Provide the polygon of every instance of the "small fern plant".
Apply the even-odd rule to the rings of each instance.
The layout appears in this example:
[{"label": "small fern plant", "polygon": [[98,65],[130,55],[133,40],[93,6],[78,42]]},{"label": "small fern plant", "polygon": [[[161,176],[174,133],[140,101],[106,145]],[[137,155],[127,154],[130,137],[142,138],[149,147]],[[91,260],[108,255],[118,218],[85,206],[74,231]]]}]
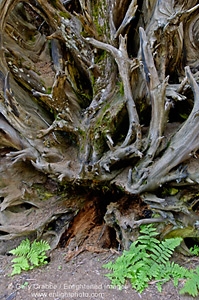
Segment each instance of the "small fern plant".
[{"label": "small fern plant", "polygon": [[102,267],[112,270],[113,272],[105,275],[112,281],[112,285],[121,288],[125,283],[126,279],[130,279],[133,288],[134,288],[141,293],[148,285],[151,281],[155,282],[158,289],[161,293],[162,284],[171,279],[173,279],[174,286],[178,286],[179,279],[188,279],[180,293],[188,293],[195,297],[198,293],[199,285],[199,267],[195,270],[189,270],[173,262],[169,261],[176,247],[180,245],[182,238],[177,238],[167,239],[160,242],[156,237],[158,234],[152,224],[147,225],[142,225],[140,232],[141,234],[136,241],[131,244],[129,251],[124,251],[122,255],[114,262],[110,262]]},{"label": "small fern plant", "polygon": [[12,276],[16,274],[20,274],[22,270],[26,271],[35,267],[37,267],[47,263],[47,260],[46,251],[50,249],[50,245],[45,241],[44,240],[38,241],[35,240],[33,243],[30,243],[29,239],[25,239],[21,243],[17,248],[10,251],[8,252],[18,257],[16,257],[12,260],[13,264],[13,270],[11,274]]},{"label": "small fern plant", "polygon": [[192,254],[198,256],[199,256],[199,246],[198,245],[194,245],[194,247],[192,247],[189,249],[191,253]]}]

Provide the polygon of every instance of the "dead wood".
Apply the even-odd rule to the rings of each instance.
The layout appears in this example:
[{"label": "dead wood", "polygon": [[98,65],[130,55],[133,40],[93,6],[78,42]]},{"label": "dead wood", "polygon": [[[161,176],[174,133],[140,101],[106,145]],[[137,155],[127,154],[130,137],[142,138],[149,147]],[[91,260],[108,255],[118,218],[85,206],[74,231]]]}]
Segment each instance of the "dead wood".
[{"label": "dead wood", "polygon": [[[81,208],[81,200],[73,201],[72,195],[68,196],[68,189],[112,191],[127,195],[136,207],[136,213],[129,203],[124,217],[121,212],[121,202],[111,204],[112,198],[107,201],[108,208],[104,212],[106,223],[116,231],[118,242],[127,248],[136,235],[137,229],[141,224],[152,223],[164,224],[159,230],[165,234],[177,228],[192,228],[192,233],[187,229],[187,236],[198,237],[198,222],[197,205],[199,174],[193,166],[198,164],[199,134],[199,85],[198,52],[199,5],[196,0],[188,1],[145,1],[141,4],[137,1],[91,1],[71,1],[32,0],[24,2],[17,0],[1,0],[0,5],[0,167],[0,234],[0,240],[36,233],[40,236],[50,235],[55,247]],[[150,215],[143,215],[137,207],[138,199],[147,206]],[[53,230],[49,225],[54,221]]]}]

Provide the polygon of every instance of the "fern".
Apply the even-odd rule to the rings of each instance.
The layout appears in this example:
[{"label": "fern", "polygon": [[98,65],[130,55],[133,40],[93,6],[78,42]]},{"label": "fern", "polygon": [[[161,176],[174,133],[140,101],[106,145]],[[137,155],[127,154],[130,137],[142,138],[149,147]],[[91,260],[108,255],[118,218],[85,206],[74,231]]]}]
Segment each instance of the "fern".
[{"label": "fern", "polygon": [[138,238],[138,243],[144,245],[146,250],[150,251],[155,248],[156,245],[160,243],[158,239],[154,238],[154,237],[158,235],[158,234],[153,226],[152,228],[152,224],[146,225],[148,226],[143,225],[139,228],[141,228],[140,232],[141,234]]},{"label": "fern", "polygon": [[46,258],[47,260],[47,256],[45,254],[46,251],[50,249],[50,248],[49,244],[45,241],[36,241],[36,240],[31,244],[29,240],[28,239],[21,241],[21,243],[17,248],[10,251],[8,252],[18,257],[14,258],[11,262],[14,262],[12,274],[10,275],[20,274],[22,270],[29,270],[47,263]]},{"label": "fern", "polygon": [[16,274],[20,274],[22,270],[28,270],[29,268],[29,264],[27,258],[23,256],[18,257],[14,258],[11,262],[16,263],[13,266],[13,270],[12,275]]},{"label": "fern", "polygon": [[23,240],[19,246],[17,248],[10,251],[8,252],[10,253],[17,256],[24,256],[28,254],[30,250],[30,242],[27,238],[26,240]]},{"label": "fern", "polygon": [[121,288],[124,284],[126,279],[130,279],[133,288],[134,288],[141,293],[148,285],[151,280],[155,282],[159,291],[161,291],[162,285],[167,281],[173,279],[174,286],[178,286],[179,279],[183,279],[187,280],[183,288],[180,292],[181,294],[188,293],[193,296],[198,295],[199,283],[199,267],[194,271],[190,271],[169,260],[176,247],[179,246],[182,240],[181,238],[167,239],[161,242],[155,238],[158,234],[155,229],[151,224],[141,226],[140,235],[136,242],[132,243],[129,251],[124,251],[122,256],[118,257],[114,263],[110,262],[102,267],[112,270],[113,272],[105,275],[111,280],[113,285],[117,285]]},{"label": "fern", "polygon": [[198,295],[199,283],[199,267],[198,267],[194,270],[190,270],[188,275],[189,279],[186,281],[184,286],[180,291],[179,293],[182,294],[188,293],[194,297]]},{"label": "fern", "polygon": [[32,263],[33,267],[36,266],[42,265],[47,257],[46,255],[45,257],[45,251],[49,250],[50,248],[49,244],[45,241],[42,241],[44,240],[37,242],[36,240],[32,243],[30,251],[27,256],[31,263]]},{"label": "fern", "polygon": [[132,287],[141,293],[144,289],[148,287],[149,277],[146,273],[146,271],[143,267],[131,280]]},{"label": "fern", "polygon": [[174,238],[170,239],[166,239],[165,241],[163,241],[157,245],[154,245],[154,247],[149,249],[152,253],[150,256],[151,258],[152,259],[158,263],[162,263],[165,264],[169,259],[172,255],[175,248],[180,245],[180,244],[182,240],[181,238]]},{"label": "fern", "polygon": [[137,242],[133,243],[132,243],[129,251],[124,251],[123,255],[120,257],[118,257],[115,263],[110,262],[103,267],[105,267],[112,270],[113,274],[110,273],[105,275],[106,276],[112,281],[112,284],[121,287],[125,282],[125,278],[134,279],[134,277],[138,271],[138,270],[142,269],[149,255],[144,250],[145,246],[141,245],[137,246]]},{"label": "fern", "polygon": [[150,269],[149,271],[152,275],[152,277],[156,282],[157,280],[156,285],[159,291],[161,292],[162,286],[164,283],[172,279],[173,279],[173,283],[176,288],[177,288],[179,279],[184,279],[189,277],[189,271],[186,269],[173,262],[167,261],[163,264],[154,263],[154,264]]},{"label": "fern", "polygon": [[146,250],[149,251],[148,246],[151,252],[147,258],[142,259],[139,263],[142,264],[141,268],[137,269],[135,264],[134,269],[138,270],[136,280],[131,281],[133,287],[140,292],[141,292],[148,286],[148,282],[153,279],[157,282],[157,286],[159,291],[161,291],[161,287],[163,283],[170,280],[172,273],[168,268],[168,261],[172,254],[175,248],[179,245],[182,239],[172,239],[161,242],[153,240],[153,242],[147,245]]},{"label": "fern", "polygon": [[192,254],[198,256],[199,254],[199,246],[198,245],[194,245],[194,247],[192,247],[189,249]]}]

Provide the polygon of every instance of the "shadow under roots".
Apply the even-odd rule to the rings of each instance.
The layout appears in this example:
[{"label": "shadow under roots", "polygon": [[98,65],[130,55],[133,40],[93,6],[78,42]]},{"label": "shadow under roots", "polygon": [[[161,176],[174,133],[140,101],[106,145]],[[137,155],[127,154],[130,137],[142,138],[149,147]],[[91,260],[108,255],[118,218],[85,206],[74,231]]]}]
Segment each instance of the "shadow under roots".
[{"label": "shadow under roots", "polygon": [[133,242],[132,235],[135,239],[134,233],[138,232],[132,228],[134,221],[147,218],[151,218],[151,211],[148,206],[138,197],[134,197],[123,194],[123,192],[114,189],[104,193],[102,192],[91,191],[85,198],[82,194],[82,205],[78,212],[71,222],[69,227],[62,236],[58,245],[62,248],[66,248],[69,251],[79,251],[79,249],[85,249],[91,246],[101,249],[119,248],[121,247],[127,250],[129,243]]},{"label": "shadow under roots", "polygon": [[65,248],[70,251],[78,250],[79,247],[94,246],[100,248],[118,248],[118,243],[116,239],[116,233],[114,229],[105,224],[104,217],[107,210],[107,205],[111,202],[115,202],[120,197],[119,192],[115,191],[103,193],[104,192],[95,192],[91,191],[82,202],[82,207],[74,218],[69,227],[66,231],[62,236],[59,245],[61,248]]}]

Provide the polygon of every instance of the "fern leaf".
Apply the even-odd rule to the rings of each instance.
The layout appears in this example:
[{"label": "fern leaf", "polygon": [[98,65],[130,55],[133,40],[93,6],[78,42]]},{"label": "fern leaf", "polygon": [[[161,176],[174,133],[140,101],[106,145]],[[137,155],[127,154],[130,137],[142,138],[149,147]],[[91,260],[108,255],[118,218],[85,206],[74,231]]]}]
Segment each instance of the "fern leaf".
[{"label": "fern leaf", "polygon": [[[174,284],[177,287],[179,278],[189,278],[190,276],[189,271],[182,267],[169,261],[170,258],[175,248],[180,245],[182,239],[180,238],[168,239],[161,242],[155,238],[158,234],[152,224],[141,226],[140,235],[136,242],[132,243],[129,251],[124,251],[122,256],[118,257],[114,264],[111,262],[102,266],[108,269],[112,270],[112,274],[105,275],[112,281],[112,284],[120,286],[125,283],[125,279],[130,279],[133,288],[134,288],[141,293],[148,285],[148,282],[153,279],[158,282],[155,284],[160,292],[163,284],[173,278]],[[199,280],[195,284],[197,289],[199,286]],[[198,272],[199,276],[199,267],[195,274]],[[191,293],[194,294],[195,290]],[[185,285],[184,289],[186,289]]]},{"label": "fern leaf", "polygon": [[141,236],[139,236],[138,239],[139,242],[142,243],[150,243],[159,244],[160,243],[159,240],[158,240],[155,238],[145,235]]},{"label": "fern leaf", "polygon": [[45,253],[44,251],[41,255],[40,254],[38,258],[39,260],[39,265],[42,265],[48,263],[46,260],[48,258],[45,254]]},{"label": "fern leaf", "polygon": [[154,228],[153,224],[149,224],[147,225],[141,225],[140,228],[140,233],[142,234],[146,234],[147,236],[151,236],[150,237],[159,235],[160,234],[156,232],[156,228]]},{"label": "fern leaf", "polygon": [[21,266],[21,269],[25,270],[29,268],[29,266],[28,261],[26,257],[21,256],[19,257],[14,258],[11,262],[13,262]]},{"label": "fern leaf", "polygon": [[172,263],[168,262],[167,263],[167,269],[169,269],[169,264],[170,266],[171,274],[173,278],[173,283],[176,288],[178,285],[178,280],[180,279],[189,278],[190,276],[190,271],[187,269],[173,262]]},{"label": "fern leaf", "polygon": [[198,267],[194,270],[189,271],[189,278],[185,283],[184,287],[179,291],[180,294],[184,294],[187,293],[194,297],[198,295],[199,283],[199,267]]},{"label": "fern leaf", "polygon": [[160,243],[161,242],[157,239],[153,237],[158,235],[158,234],[152,224],[148,225],[143,225],[141,230],[139,231],[144,235],[140,235],[138,238],[138,242],[144,245],[145,245],[146,250],[150,251],[155,248],[156,245]]},{"label": "fern leaf", "polygon": [[11,275],[20,274],[21,272],[21,270],[29,270],[30,266],[29,268],[29,264],[27,258],[23,256],[20,256],[15,258],[10,262],[16,263],[13,266],[13,271]]},{"label": "fern leaf", "polygon": [[143,290],[148,287],[149,278],[146,273],[144,269],[142,269],[137,275],[137,276],[131,279],[131,283],[133,288],[134,288],[140,293],[142,293]]},{"label": "fern leaf", "polygon": [[102,267],[107,269],[112,270],[114,267],[114,265],[112,261],[111,261],[106,264],[102,265]]},{"label": "fern leaf", "polygon": [[[161,289],[161,285],[173,278],[173,282],[175,287],[179,286],[178,285],[178,280],[181,279],[187,278],[191,275],[190,274],[189,270],[186,269],[173,262],[167,261],[166,264],[160,264],[157,266],[157,270],[158,271],[154,272],[154,280],[159,281],[156,285],[157,285],[159,292]],[[153,269],[153,268],[154,267],[150,268]]]},{"label": "fern leaf", "polygon": [[46,251],[50,249],[50,245],[45,241],[44,240],[38,241],[35,240],[32,244],[31,247],[31,251],[33,251],[39,254],[44,251]]},{"label": "fern leaf", "polygon": [[147,259],[149,258],[149,254],[146,253],[144,245],[137,245],[137,242],[133,242],[135,243],[132,243],[129,251],[124,251],[122,256],[118,257],[115,263],[110,262],[102,267],[109,269],[111,269],[113,273],[111,274],[106,274],[106,275],[112,282],[112,284],[121,287],[121,285],[125,283],[125,280],[129,278],[129,279],[133,280],[136,279],[138,272],[144,268],[147,263]]},{"label": "fern leaf", "polygon": [[120,268],[120,270],[118,267],[117,271],[113,272],[113,274],[109,274],[111,273],[104,275],[107,277],[112,281],[112,285],[114,285],[120,287],[125,283],[125,281],[126,273],[124,269]]},{"label": "fern leaf", "polygon": [[[45,241],[41,241],[37,242],[36,239],[30,246],[30,241],[27,239],[21,242],[21,243],[17,248],[10,251],[11,254],[18,256],[11,261],[16,264],[13,265],[13,271],[11,275],[20,274],[22,269],[23,270],[28,270],[34,268],[35,266],[39,266],[45,264],[47,256],[45,255],[45,251],[50,249],[50,248],[49,244]],[[31,265],[29,267],[29,261]]]},{"label": "fern leaf", "polygon": [[27,256],[31,263],[32,264],[36,266],[40,265],[39,264],[38,252],[37,254],[37,252],[31,249],[31,251],[29,252]]},{"label": "fern leaf", "polygon": [[45,251],[50,249],[50,248],[49,244],[45,241],[41,240],[42,241],[36,241],[36,240],[32,243],[30,251],[27,256],[31,263],[32,264],[35,266],[38,266],[43,264],[45,259],[48,258],[45,255]]},{"label": "fern leaf", "polygon": [[194,247],[192,247],[189,249],[192,254],[198,256],[199,254],[199,246],[198,245],[194,245]]},{"label": "fern leaf", "polygon": [[194,281],[193,277],[189,279],[188,279],[185,284],[183,288],[179,291],[180,294],[184,294],[187,293],[194,297],[197,296],[198,293],[197,286],[195,283],[195,279]]},{"label": "fern leaf", "polygon": [[173,251],[176,247],[180,245],[180,244],[183,240],[182,238],[178,237],[175,238],[167,239],[163,241],[162,242],[162,243],[166,248],[171,250]]},{"label": "fern leaf", "polygon": [[27,255],[27,254],[30,250],[30,242],[27,238],[26,240],[23,240],[19,246],[17,248],[10,251],[8,252],[10,253],[17,256],[23,256]]},{"label": "fern leaf", "polygon": [[11,276],[18,274],[20,274],[22,269],[21,269],[20,265],[16,265],[18,264],[14,265],[13,266],[13,270],[11,274]]},{"label": "fern leaf", "polygon": [[141,237],[139,239],[139,243],[143,244],[148,251],[152,251],[150,250],[153,249],[156,245],[160,243],[160,241],[152,237],[146,236]]},{"label": "fern leaf", "polygon": [[143,250],[145,247],[141,245],[140,245],[136,247],[134,242],[131,245],[130,251],[124,251],[122,256],[118,257],[115,262],[115,263],[110,262],[107,264],[102,266],[105,268],[113,270],[113,271],[116,270],[122,266],[123,269],[128,269],[129,267],[129,266],[133,265],[138,261],[141,259],[147,258],[149,255],[144,251]]},{"label": "fern leaf", "polygon": [[169,259],[173,253],[174,249],[178,246],[179,246],[182,240],[181,238],[174,238],[172,239],[166,239],[166,240],[161,242],[159,245],[155,245],[155,247],[153,248],[151,248],[151,253],[152,251],[151,258],[156,262],[165,264]]},{"label": "fern leaf", "polygon": [[156,281],[157,280],[159,279],[160,270],[162,267],[161,265],[151,260],[151,265],[149,265],[149,267],[147,271],[148,273],[148,277],[149,275],[150,281],[153,277]]},{"label": "fern leaf", "polygon": [[40,252],[50,250],[50,246],[48,242],[43,240],[42,241],[41,239],[40,244],[42,251]]},{"label": "fern leaf", "polygon": [[156,283],[157,288],[160,293],[161,293],[162,289],[162,285],[167,281],[169,281],[170,277],[169,279],[162,279],[162,282],[161,280]]}]

